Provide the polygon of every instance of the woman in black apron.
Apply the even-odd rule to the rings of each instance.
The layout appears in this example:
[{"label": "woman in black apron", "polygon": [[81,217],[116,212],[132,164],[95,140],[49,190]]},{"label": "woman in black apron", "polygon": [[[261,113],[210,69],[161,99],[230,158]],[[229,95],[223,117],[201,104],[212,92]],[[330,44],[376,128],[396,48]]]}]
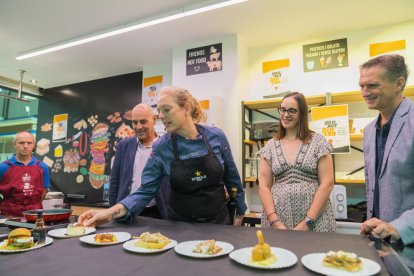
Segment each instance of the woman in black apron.
[{"label": "woman in black apron", "polygon": [[[221,224],[230,224],[230,219],[228,210],[226,204],[226,198],[224,188],[223,176],[224,172],[222,167],[207,141],[205,133],[201,128],[197,127],[203,138],[204,143],[208,149],[208,154],[204,156],[182,160],[179,160],[176,136],[172,133],[172,139],[174,156],[174,160],[171,164],[170,180],[171,188],[170,202],[168,212],[170,219],[183,221],[202,222],[207,222]],[[195,177],[194,172],[199,172]]]},{"label": "woman in black apron", "polygon": [[178,87],[165,87],[160,90],[158,101],[159,117],[164,125],[167,133],[154,144],[152,155],[149,159],[142,175],[142,186],[135,192],[110,209],[99,211],[92,210],[80,215],[79,222],[87,226],[94,226],[111,221],[113,218],[130,223],[139,214],[154,195],[159,194],[167,207],[168,219],[190,222],[225,224],[230,224],[230,217],[226,202],[225,185],[228,191],[235,186],[238,190],[236,199],[238,204],[238,224],[247,208],[244,201],[244,192],[241,184],[240,177],[233,159],[227,139],[222,131],[218,128],[197,124],[205,121],[206,117],[199,104],[188,91]]}]

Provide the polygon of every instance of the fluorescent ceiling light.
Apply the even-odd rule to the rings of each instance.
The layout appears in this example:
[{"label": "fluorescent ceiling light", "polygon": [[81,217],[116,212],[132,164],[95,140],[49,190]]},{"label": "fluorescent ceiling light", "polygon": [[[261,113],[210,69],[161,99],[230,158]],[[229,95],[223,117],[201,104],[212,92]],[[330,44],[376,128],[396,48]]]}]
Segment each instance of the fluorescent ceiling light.
[{"label": "fluorescent ceiling light", "polygon": [[188,16],[197,14],[228,6],[248,1],[249,0],[215,0],[213,1],[207,1],[186,7],[177,11],[171,12],[162,16],[160,16],[128,24],[125,24],[120,27],[107,30],[91,34],[60,43],[57,43],[40,48],[20,53],[16,58],[17,60],[21,60],[60,50],[104,38],[109,37],[143,28],[170,21]]}]

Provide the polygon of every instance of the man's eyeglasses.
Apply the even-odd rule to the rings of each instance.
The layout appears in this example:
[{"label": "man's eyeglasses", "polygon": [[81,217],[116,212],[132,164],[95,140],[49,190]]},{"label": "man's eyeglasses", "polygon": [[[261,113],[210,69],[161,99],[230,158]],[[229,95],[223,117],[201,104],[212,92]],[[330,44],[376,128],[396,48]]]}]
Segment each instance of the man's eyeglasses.
[{"label": "man's eyeglasses", "polygon": [[298,110],[293,108],[286,109],[282,107],[278,108],[279,113],[281,114],[285,114],[287,111],[288,115],[293,116],[298,112]]}]

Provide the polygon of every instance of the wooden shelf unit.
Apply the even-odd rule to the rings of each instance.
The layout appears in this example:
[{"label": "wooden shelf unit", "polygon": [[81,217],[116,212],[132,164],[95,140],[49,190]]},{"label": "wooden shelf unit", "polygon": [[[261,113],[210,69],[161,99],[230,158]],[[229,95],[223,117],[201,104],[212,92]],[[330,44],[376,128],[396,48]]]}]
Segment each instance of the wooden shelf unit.
[{"label": "wooden shelf unit", "polygon": [[[335,104],[353,102],[364,101],[361,95],[360,91],[352,91],[348,92],[332,93],[332,104]],[[252,109],[267,109],[279,107],[283,97],[277,98],[264,100],[248,101],[244,102],[245,107]],[[305,97],[309,106],[316,105],[321,105],[326,104],[326,95],[316,95],[312,96]],[[406,96],[414,96],[414,85],[406,86],[403,95]]]},{"label": "wooden shelf unit", "polygon": [[256,145],[257,143],[257,142],[250,140],[244,140],[244,144],[251,145]]}]

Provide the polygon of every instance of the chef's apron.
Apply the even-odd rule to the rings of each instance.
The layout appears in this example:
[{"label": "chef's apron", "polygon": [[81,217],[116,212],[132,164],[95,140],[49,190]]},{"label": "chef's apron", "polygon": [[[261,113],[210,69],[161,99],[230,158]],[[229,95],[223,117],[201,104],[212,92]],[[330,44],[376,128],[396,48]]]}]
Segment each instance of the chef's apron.
[{"label": "chef's apron", "polygon": [[16,216],[21,217],[23,211],[35,209],[42,209],[41,197],[44,191],[43,180],[43,171],[40,165],[39,159],[36,164],[32,166],[17,166],[7,161],[5,163],[9,165],[9,168],[2,178],[0,186],[0,193],[4,195],[4,199],[0,201],[0,211],[2,215],[11,216]]},{"label": "chef's apron", "polygon": [[171,164],[170,177],[171,189],[169,209],[168,209],[169,219],[190,222],[200,222],[222,224],[230,224],[230,218],[226,204],[226,200],[223,179],[224,171],[221,164],[208,143],[203,129],[197,127],[208,150],[208,154],[204,156],[182,160],[179,159],[178,148],[175,133],[171,135],[173,147],[174,159]]}]

